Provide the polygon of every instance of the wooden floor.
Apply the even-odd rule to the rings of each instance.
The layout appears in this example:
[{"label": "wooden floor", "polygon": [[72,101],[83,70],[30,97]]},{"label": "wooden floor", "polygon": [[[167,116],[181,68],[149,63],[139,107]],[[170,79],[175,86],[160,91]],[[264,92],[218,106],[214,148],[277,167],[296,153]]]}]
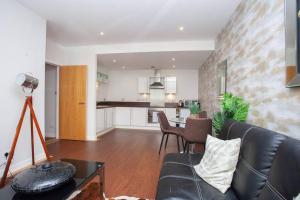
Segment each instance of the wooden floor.
[{"label": "wooden floor", "polygon": [[162,151],[160,157],[158,153],[161,137],[161,133],[158,131],[132,130],[116,129],[100,137],[98,141],[84,142],[76,141],[58,140],[60,141],[48,145],[48,149],[51,155],[53,155],[55,159],[65,158],[69,158],[100,161],[105,162],[106,168],[105,175],[106,179],[105,188],[107,197],[114,197],[123,195],[154,199],[161,165],[165,153],[177,152],[177,145],[175,137],[170,136],[166,151]]}]

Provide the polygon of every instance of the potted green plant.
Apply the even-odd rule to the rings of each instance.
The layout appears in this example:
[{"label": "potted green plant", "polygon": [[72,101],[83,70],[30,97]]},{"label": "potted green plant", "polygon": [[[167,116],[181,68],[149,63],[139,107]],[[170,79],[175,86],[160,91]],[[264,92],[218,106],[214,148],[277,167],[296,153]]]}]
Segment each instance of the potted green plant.
[{"label": "potted green plant", "polygon": [[194,118],[198,118],[198,114],[199,114],[201,110],[199,105],[196,103],[192,103],[189,107],[190,113],[190,117]]},{"label": "potted green plant", "polygon": [[229,93],[225,93],[220,105],[221,111],[214,114],[213,117],[213,125],[215,132],[215,133],[217,137],[220,133],[225,121],[228,119],[231,119],[242,122],[245,122],[247,118],[249,109],[249,104],[242,99],[241,97],[235,96],[233,94]]}]

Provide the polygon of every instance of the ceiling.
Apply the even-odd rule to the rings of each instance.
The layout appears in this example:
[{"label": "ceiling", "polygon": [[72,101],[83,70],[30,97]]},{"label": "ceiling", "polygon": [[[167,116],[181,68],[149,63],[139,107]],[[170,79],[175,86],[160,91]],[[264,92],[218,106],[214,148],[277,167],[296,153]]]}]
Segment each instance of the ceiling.
[{"label": "ceiling", "polygon": [[[17,0],[23,5],[31,9],[47,20],[47,37],[65,46],[89,45],[140,42],[177,41],[198,40],[210,40],[215,39],[218,34],[228,21],[231,15],[241,0]],[[184,27],[183,31],[178,30],[180,26]],[[102,31],[104,35],[99,35]]]},{"label": "ceiling", "polygon": [[124,69],[126,70],[131,69],[129,70],[138,69],[151,69],[151,66],[155,66],[156,68],[163,69],[198,69],[203,63],[207,58],[210,55],[211,51],[178,51],[176,52],[154,52],[132,53],[105,54],[98,55],[97,59],[98,63],[98,69],[100,70],[103,66],[109,70],[120,70]]}]

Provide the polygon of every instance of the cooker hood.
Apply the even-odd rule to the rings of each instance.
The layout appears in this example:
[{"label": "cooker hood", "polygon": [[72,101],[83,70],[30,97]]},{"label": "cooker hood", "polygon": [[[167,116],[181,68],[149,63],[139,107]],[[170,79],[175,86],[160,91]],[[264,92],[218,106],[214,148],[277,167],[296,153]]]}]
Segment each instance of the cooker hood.
[{"label": "cooker hood", "polygon": [[[164,89],[165,85],[164,87],[165,83],[165,78],[163,77],[161,77],[160,70],[158,69],[154,69],[154,76],[152,77],[150,77],[150,89]],[[153,66],[152,68],[154,68]]]}]

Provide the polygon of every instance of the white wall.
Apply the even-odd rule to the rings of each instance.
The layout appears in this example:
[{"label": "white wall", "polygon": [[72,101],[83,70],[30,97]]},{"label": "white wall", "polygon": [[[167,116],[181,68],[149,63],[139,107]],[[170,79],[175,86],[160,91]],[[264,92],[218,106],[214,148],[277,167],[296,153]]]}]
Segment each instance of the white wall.
[{"label": "white wall", "polygon": [[63,64],[65,62],[66,58],[66,53],[64,47],[48,38],[47,37],[46,44],[46,60],[48,63],[57,64],[55,65]]},{"label": "white wall", "polygon": [[[45,60],[46,36],[46,21],[22,6],[14,0],[0,0],[0,55],[2,74],[0,81],[1,88],[0,121],[0,163],[2,163],[5,152],[9,151],[15,132],[25,98],[20,88],[16,86],[15,82],[16,74],[24,72],[30,72],[39,79],[40,83],[33,96],[33,101],[36,114],[42,131],[44,134],[44,106]],[[27,112],[18,142],[11,168],[13,170],[23,167],[31,162],[30,133],[29,116]],[[44,157],[37,135],[35,139],[36,143],[35,153],[38,159]],[[4,170],[1,167],[0,171]]]},{"label": "white wall", "polygon": [[96,81],[96,73],[97,69],[96,54],[92,48],[70,47],[64,47],[52,40],[48,38],[47,41],[46,57],[46,61],[58,65],[88,65],[87,84],[87,114],[86,118],[87,122],[87,140],[96,140]]},{"label": "white wall", "polygon": [[73,48],[69,47],[71,48],[66,48],[64,54],[65,52],[66,59],[62,65],[87,65],[88,67],[87,82],[87,117],[86,115],[87,123],[87,140],[96,140],[96,89],[97,59],[96,54],[91,51],[87,50],[88,49],[84,50],[75,47]]},{"label": "white wall", "polygon": [[[108,101],[136,101],[149,100],[145,99],[141,95],[137,94],[138,83],[137,82],[138,77],[148,77],[153,76],[154,73],[153,70],[113,70],[108,72],[109,78],[109,83],[101,85],[97,91],[97,100],[102,101],[104,97]],[[198,70],[162,70],[161,73],[162,76],[173,76],[177,77],[177,93],[174,101],[181,99],[198,99]],[[104,87],[107,87],[107,92],[105,91]],[[106,92],[106,96],[102,95]],[[165,100],[168,101],[168,99]]]},{"label": "white wall", "polygon": [[50,65],[46,64],[45,77],[45,136],[48,137],[56,138],[56,132],[57,128],[56,124],[57,104],[57,98],[56,94],[57,88],[57,67],[55,66]]}]

